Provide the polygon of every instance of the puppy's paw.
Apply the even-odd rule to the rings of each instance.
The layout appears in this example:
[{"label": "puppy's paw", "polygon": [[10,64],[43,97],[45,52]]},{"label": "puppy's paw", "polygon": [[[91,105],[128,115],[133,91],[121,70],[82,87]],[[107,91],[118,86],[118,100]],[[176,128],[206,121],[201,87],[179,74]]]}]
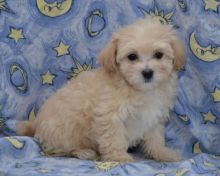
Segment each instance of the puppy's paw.
[{"label": "puppy's paw", "polygon": [[164,153],[159,153],[155,156],[153,156],[153,158],[159,161],[168,162],[177,162],[182,160],[180,159],[182,159],[180,154],[176,151],[171,149],[166,148],[163,152]]},{"label": "puppy's paw", "polygon": [[127,163],[134,162],[134,161],[133,157],[128,154],[114,154],[114,155],[112,154],[110,155],[108,155],[102,156],[102,160],[107,161],[113,161],[123,163]]},{"label": "puppy's paw", "polygon": [[117,156],[116,161],[122,163],[127,163],[134,162],[133,156],[132,158],[130,155],[122,155],[118,157]]},{"label": "puppy's paw", "polygon": [[174,150],[173,149],[170,155],[170,161],[173,162],[178,162],[182,160],[182,157],[179,152],[178,152]]}]

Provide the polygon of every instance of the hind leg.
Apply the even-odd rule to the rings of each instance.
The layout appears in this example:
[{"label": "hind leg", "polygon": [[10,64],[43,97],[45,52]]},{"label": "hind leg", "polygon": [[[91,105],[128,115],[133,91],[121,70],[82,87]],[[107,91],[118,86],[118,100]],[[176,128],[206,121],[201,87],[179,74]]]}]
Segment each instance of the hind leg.
[{"label": "hind leg", "polygon": [[35,127],[36,129],[35,124],[35,122],[29,121],[20,121],[22,122],[18,122],[16,125],[16,133],[19,135],[21,135],[33,137],[35,133]]},{"label": "hind leg", "polygon": [[95,151],[91,149],[78,149],[80,150],[75,150],[71,152],[71,155],[77,158],[85,160],[94,160],[98,159],[98,155],[97,155],[96,151]]},{"label": "hind leg", "polygon": [[62,150],[56,150],[48,149],[48,148],[46,149],[43,145],[42,148],[45,154],[48,155],[53,156],[57,156],[61,157],[66,156],[74,157],[84,160],[96,160],[98,159],[98,155],[97,155],[96,151],[95,151],[91,149],[82,149],[74,150],[69,152],[65,152]]}]

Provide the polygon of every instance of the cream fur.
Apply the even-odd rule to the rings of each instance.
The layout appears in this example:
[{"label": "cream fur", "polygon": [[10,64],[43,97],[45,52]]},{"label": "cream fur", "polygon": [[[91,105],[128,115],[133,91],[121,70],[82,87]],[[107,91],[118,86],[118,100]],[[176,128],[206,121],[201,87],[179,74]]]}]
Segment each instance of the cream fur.
[{"label": "cream fur", "polygon": [[[96,159],[98,155],[103,160],[109,160],[123,162],[129,162],[134,160],[127,152],[128,147],[134,146],[140,143],[142,151],[147,158],[149,156],[157,160],[164,161],[178,161],[181,157],[177,152],[170,149],[165,146],[163,127],[164,122],[168,120],[169,115],[169,111],[173,106],[175,101],[177,80],[176,72],[184,63],[184,48],[177,38],[171,26],[161,24],[156,21],[143,19],[123,28],[113,35],[112,39],[102,51],[99,56],[100,61],[103,67],[81,73],[77,78],[70,81],[47,100],[40,110],[35,121],[32,123],[22,122],[17,125],[17,133],[21,135],[32,135],[40,141],[45,151],[51,154],[60,156],[67,155],[74,156],[83,159]],[[154,70],[154,75],[151,82],[145,82],[141,73],[145,68]],[[126,56],[132,52],[137,53],[139,57],[137,61],[130,61]],[[158,60],[153,58],[154,52],[159,50],[164,53],[163,59]]]}]

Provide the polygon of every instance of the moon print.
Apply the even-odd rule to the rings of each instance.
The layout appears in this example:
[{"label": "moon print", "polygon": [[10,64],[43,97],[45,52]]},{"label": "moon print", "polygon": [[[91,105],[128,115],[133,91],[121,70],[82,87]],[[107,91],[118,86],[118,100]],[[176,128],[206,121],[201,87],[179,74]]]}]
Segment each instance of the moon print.
[{"label": "moon print", "polygon": [[25,93],[27,91],[28,87],[28,80],[27,73],[23,68],[22,66],[16,63],[10,65],[10,81],[13,86],[19,91],[22,93]]},{"label": "moon print", "polygon": [[106,23],[105,21],[103,12],[100,10],[94,10],[89,16],[87,20],[87,30],[90,37],[94,37],[98,35],[105,27]]},{"label": "moon print", "polygon": [[206,47],[200,45],[196,39],[195,37],[195,33],[193,33],[195,32],[191,33],[190,38],[190,48],[194,55],[201,60],[205,61],[206,62],[211,62],[216,60],[220,58],[220,47],[215,47],[215,48],[210,45]]},{"label": "moon print", "polygon": [[55,17],[60,16],[68,12],[71,8],[73,1],[74,0],[63,0],[63,2],[60,2],[56,1],[52,3],[48,3],[44,1],[46,0],[36,0],[37,6],[37,7],[41,13],[47,16],[51,17]]}]

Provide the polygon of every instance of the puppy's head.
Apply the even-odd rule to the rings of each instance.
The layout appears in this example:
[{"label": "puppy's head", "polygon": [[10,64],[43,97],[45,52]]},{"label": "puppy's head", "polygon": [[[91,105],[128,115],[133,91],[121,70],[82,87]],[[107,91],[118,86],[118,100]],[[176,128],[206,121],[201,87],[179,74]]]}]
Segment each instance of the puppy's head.
[{"label": "puppy's head", "polygon": [[133,24],[122,28],[119,32],[114,34],[111,40],[107,45],[101,52],[99,56],[100,61],[103,66],[108,73],[117,73],[127,82],[134,87],[141,90],[145,90],[151,87],[154,87],[162,82],[167,81],[170,77],[172,73],[182,68],[184,61],[184,47],[182,43],[178,40],[172,27],[168,25],[164,25],[157,21],[148,19],[139,20]]}]

